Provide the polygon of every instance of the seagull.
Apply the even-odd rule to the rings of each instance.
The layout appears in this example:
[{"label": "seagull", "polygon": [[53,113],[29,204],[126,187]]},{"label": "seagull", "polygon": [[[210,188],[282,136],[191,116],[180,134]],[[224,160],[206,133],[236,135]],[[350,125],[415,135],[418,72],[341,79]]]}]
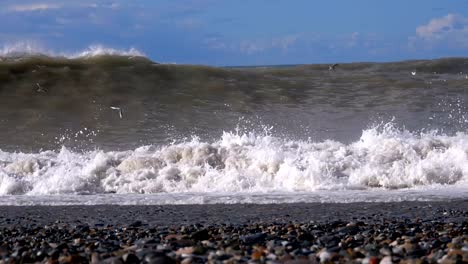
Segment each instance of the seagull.
[{"label": "seagull", "polygon": [[116,107],[112,106],[110,108],[114,110],[118,110],[120,118],[122,119],[123,117],[123,112],[121,108],[120,107]]},{"label": "seagull", "polygon": [[411,73],[414,77],[416,75],[416,71],[412,71]]},{"label": "seagull", "polygon": [[340,64],[334,64],[329,66],[329,71],[335,71],[335,68]]},{"label": "seagull", "polygon": [[37,92],[41,93],[45,93],[48,91],[42,87],[41,87],[39,83],[36,83],[37,88],[36,91]]}]

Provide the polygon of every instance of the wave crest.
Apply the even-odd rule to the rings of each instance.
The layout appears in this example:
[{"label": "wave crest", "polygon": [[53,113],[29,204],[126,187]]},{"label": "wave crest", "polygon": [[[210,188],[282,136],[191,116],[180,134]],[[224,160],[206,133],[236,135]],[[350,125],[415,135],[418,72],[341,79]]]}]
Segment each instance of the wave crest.
[{"label": "wave crest", "polygon": [[124,49],[118,49],[107,47],[103,45],[92,45],[88,47],[82,51],[69,53],[65,52],[55,52],[44,48],[40,45],[36,43],[32,42],[17,42],[19,43],[8,44],[4,45],[0,50],[0,57],[21,57],[40,56],[59,57],[63,57],[71,59],[84,58],[104,56],[132,56],[147,57],[144,53],[132,47],[126,50]]},{"label": "wave crest", "polygon": [[92,57],[102,56],[104,55],[119,56],[134,56],[145,57],[145,54],[138,50],[132,47],[127,50],[122,50],[110,48],[100,45],[94,45],[89,47],[83,51],[65,57],[73,58]]}]

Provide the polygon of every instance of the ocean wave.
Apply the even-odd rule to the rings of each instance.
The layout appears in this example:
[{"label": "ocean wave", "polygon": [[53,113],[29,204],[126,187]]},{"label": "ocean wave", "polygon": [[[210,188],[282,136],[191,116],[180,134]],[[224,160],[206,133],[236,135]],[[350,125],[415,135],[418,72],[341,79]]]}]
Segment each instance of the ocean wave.
[{"label": "ocean wave", "polygon": [[[467,59],[453,59],[418,62],[405,62],[389,64],[375,64],[364,66],[358,63],[340,65],[336,72],[329,72],[325,65],[313,65],[277,68],[273,67],[259,68],[221,68],[198,65],[181,65],[159,64],[149,59],[136,50],[121,51],[99,47],[93,47],[85,51],[66,57],[35,54],[13,56],[12,50],[3,51],[12,56],[0,58],[0,92],[4,95],[13,95],[19,100],[36,95],[38,86],[45,87],[40,91],[48,91],[41,94],[43,102],[58,96],[66,96],[65,101],[72,96],[74,101],[79,97],[86,98],[116,94],[125,94],[129,97],[137,97],[158,96],[166,98],[182,97],[195,98],[201,97],[212,98],[218,97],[214,101],[226,100],[228,104],[253,105],[278,102],[291,105],[326,96],[330,104],[340,104],[350,98],[365,101],[359,105],[368,105],[377,102],[384,104],[393,103],[394,94],[406,93],[406,97],[413,98],[413,94],[438,94],[447,93],[447,88],[452,92],[464,92],[468,75],[459,73],[466,70]],[[377,90],[375,101],[363,95]],[[313,103],[324,103],[320,98]],[[415,77],[410,73],[417,71]],[[437,67],[438,73],[432,73]]]},{"label": "ocean wave", "polygon": [[320,190],[367,190],[378,189],[385,190],[427,187],[445,185],[468,186],[468,134],[462,133],[450,136],[434,133],[414,133],[396,128],[390,123],[365,130],[358,141],[348,144],[330,140],[320,142],[292,141],[265,134],[245,133],[224,133],[220,139],[213,142],[205,142],[195,139],[185,142],[162,146],[144,146],[130,151],[93,151],[84,153],[74,152],[64,147],[59,151],[47,151],[36,153],[0,152],[0,194],[5,195],[95,194],[108,193],[128,194],[133,193],[233,193],[256,192],[312,192]]}]

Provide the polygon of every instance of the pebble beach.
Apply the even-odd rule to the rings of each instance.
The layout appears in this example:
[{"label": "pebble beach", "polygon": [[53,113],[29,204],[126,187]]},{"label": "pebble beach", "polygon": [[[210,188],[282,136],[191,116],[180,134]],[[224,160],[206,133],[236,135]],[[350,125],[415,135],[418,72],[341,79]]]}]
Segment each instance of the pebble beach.
[{"label": "pebble beach", "polygon": [[91,206],[0,206],[0,263],[468,263],[468,199],[439,202],[360,203],[340,204],[247,204],[136,206],[97,205]]}]

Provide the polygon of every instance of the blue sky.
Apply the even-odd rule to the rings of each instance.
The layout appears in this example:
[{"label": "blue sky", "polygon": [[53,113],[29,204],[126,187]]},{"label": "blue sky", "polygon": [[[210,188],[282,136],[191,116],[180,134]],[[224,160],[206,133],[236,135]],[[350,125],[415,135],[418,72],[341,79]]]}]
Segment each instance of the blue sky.
[{"label": "blue sky", "polygon": [[251,65],[321,63],[362,61],[389,61],[409,59],[423,59],[453,56],[466,56],[468,52],[468,0],[398,0],[388,1],[366,0],[250,0],[239,1],[229,0],[121,0],[109,1],[87,0],[76,1],[54,0],[21,1],[17,0],[3,0],[0,12],[0,49],[4,50],[14,46],[32,47],[57,52],[74,53],[94,45],[126,50],[134,48],[159,62],[204,64],[213,65]]}]

